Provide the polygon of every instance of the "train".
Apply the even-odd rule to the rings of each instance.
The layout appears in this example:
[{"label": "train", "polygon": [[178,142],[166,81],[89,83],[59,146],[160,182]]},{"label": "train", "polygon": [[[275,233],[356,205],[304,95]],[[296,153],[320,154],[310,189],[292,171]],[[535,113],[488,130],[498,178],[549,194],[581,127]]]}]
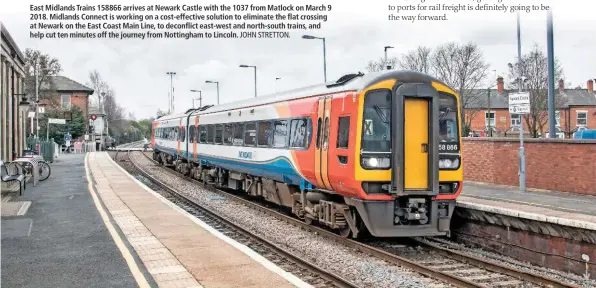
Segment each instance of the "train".
[{"label": "train", "polygon": [[205,184],[237,190],[278,205],[307,223],[326,227],[347,238],[357,238],[364,235],[385,237],[449,236],[451,219],[463,182],[461,143],[460,98],[458,94],[444,83],[429,75],[412,71],[388,70],[364,74],[360,72],[346,75],[335,81],[226,104],[205,106],[178,114],[162,116],[152,123],[152,137],[153,159]]}]

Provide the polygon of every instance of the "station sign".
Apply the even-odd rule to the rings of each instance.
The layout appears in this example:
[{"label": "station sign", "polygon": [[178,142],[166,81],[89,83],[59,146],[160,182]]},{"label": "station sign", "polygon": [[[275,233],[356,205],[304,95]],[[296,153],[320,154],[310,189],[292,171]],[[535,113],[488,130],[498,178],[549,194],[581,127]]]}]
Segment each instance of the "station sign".
[{"label": "station sign", "polygon": [[49,118],[48,120],[49,124],[66,124],[66,120],[64,119]]},{"label": "station sign", "polygon": [[530,107],[530,96],[529,92],[523,92],[519,93],[510,93],[509,96],[509,112],[512,114],[529,114],[531,110]]}]

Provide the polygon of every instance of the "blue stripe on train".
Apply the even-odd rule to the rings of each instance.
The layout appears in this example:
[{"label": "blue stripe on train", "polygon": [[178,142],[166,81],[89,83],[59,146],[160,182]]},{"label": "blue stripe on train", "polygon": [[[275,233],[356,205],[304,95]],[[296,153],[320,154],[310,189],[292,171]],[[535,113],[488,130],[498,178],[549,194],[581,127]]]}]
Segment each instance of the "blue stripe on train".
[{"label": "blue stripe on train", "polygon": [[[269,178],[277,181],[295,185],[301,185],[301,182],[306,181],[297,172],[287,157],[280,157],[263,163],[255,161],[239,161],[234,159],[215,157],[201,154],[197,156],[199,160],[202,163],[209,166],[216,166],[237,172],[256,176]],[[192,159],[192,154],[182,150],[182,154],[178,154],[176,149],[156,145],[158,151],[162,151],[174,156],[183,158]]]}]

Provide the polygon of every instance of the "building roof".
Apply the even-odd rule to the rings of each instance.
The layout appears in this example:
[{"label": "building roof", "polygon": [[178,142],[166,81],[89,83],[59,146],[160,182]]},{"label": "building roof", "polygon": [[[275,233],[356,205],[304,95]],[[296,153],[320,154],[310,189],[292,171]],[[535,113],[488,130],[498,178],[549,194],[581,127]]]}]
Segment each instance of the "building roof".
[{"label": "building roof", "polygon": [[[559,89],[555,89],[555,97],[562,97],[560,101],[556,101],[558,108],[568,108],[572,106],[596,106],[596,93],[591,93],[586,90],[588,89],[564,89],[562,94]],[[473,90],[468,90],[463,97],[470,97],[465,95],[474,95],[468,101],[466,108],[469,109],[488,109],[488,94],[486,89],[477,89]],[[497,89],[490,89],[490,103],[491,109],[508,109],[508,95],[518,91],[510,91],[506,90],[501,93],[498,93]]]},{"label": "building roof", "polygon": [[18,46],[2,22],[0,22],[0,33],[1,37],[5,39],[6,42],[10,45],[13,50],[12,52],[16,54],[15,56],[19,59],[22,64],[24,64],[25,58]]},{"label": "building roof", "polygon": [[[94,93],[94,90],[67,77],[63,76],[47,76],[53,82],[55,91],[58,92],[84,92],[90,95]],[[47,87],[47,83],[43,83],[41,89],[47,91],[51,87]],[[27,78],[32,78],[35,76],[30,76]],[[33,83],[36,82],[32,79]]]}]

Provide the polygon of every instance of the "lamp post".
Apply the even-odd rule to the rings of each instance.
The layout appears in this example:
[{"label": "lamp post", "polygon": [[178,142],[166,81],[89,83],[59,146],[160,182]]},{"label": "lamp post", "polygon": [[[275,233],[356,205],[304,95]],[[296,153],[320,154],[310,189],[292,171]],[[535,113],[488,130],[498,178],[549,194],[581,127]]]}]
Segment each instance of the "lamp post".
[{"label": "lamp post", "polygon": [[309,35],[303,35],[302,38],[305,39],[321,39],[323,42],[323,63],[324,75],[324,79],[325,83],[327,82],[326,67],[326,41],[324,37],[317,37]]},{"label": "lamp post", "polygon": [[384,64],[386,65],[387,69],[388,70],[392,68],[390,67],[392,66],[388,65],[387,58],[387,50],[395,47],[391,46],[385,46],[384,49]]},{"label": "lamp post", "polygon": [[547,47],[548,69],[548,100],[547,98],[549,121],[549,138],[556,138],[555,129],[556,124],[555,115],[554,90],[554,54],[553,27],[552,10],[547,10]]},{"label": "lamp post", "polygon": [[204,82],[207,83],[212,83],[216,84],[217,88],[217,105],[219,105],[219,82],[217,81],[212,81],[208,80]]},{"label": "lamp post", "polygon": [[170,75],[171,82],[170,85],[170,101],[169,114],[174,113],[174,93],[173,80],[173,76],[176,75],[176,72],[168,72],[165,74]]},{"label": "lamp post", "polygon": [[199,97],[195,99],[194,97],[192,100],[192,106],[194,110],[195,107],[194,101],[196,100],[199,100],[199,107],[197,108],[201,108],[202,106],[202,91],[200,90],[189,90],[192,92],[197,92],[199,93]]},{"label": "lamp post", "polygon": [[275,82],[276,94],[278,90],[277,84],[277,80],[281,80],[283,78],[277,77],[275,78]]},{"label": "lamp post", "polygon": [[[39,103],[39,85],[40,87],[39,78],[39,65],[38,58],[36,58],[35,63],[35,87],[36,99],[36,103]],[[36,132],[35,130],[36,139],[38,139],[39,127],[38,107],[36,106],[35,116],[36,122]]]},{"label": "lamp post", "polygon": [[256,66],[248,65],[241,65],[238,67],[243,68],[254,68],[254,87],[255,91],[254,95],[256,99],[257,97],[257,68]]}]

